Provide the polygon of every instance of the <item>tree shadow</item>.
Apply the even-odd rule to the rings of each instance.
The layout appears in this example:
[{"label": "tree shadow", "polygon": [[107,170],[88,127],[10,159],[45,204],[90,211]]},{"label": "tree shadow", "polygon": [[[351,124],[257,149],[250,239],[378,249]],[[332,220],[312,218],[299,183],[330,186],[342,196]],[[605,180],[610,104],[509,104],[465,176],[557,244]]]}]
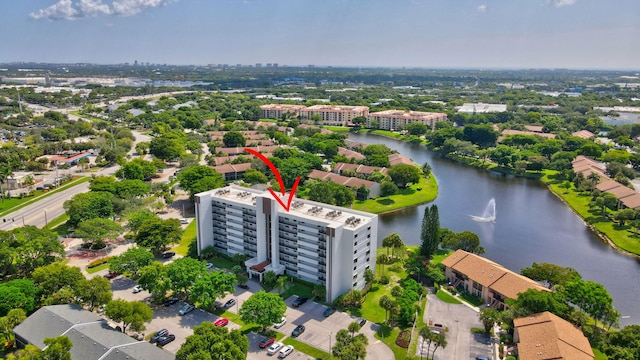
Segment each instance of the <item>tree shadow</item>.
[{"label": "tree shadow", "polygon": [[401,190],[400,190],[399,194],[404,195],[411,195],[416,193],[416,190],[412,188],[409,187]]},{"label": "tree shadow", "polygon": [[377,199],[376,202],[382,205],[388,206],[396,203],[395,202],[395,201],[389,198],[383,198],[381,199]]},{"label": "tree shadow", "polygon": [[386,338],[390,336],[391,336],[392,330],[392,328],[385,324],[386,325],[381,325],[379,329],[377,330],[376,334],[381,338]]}]

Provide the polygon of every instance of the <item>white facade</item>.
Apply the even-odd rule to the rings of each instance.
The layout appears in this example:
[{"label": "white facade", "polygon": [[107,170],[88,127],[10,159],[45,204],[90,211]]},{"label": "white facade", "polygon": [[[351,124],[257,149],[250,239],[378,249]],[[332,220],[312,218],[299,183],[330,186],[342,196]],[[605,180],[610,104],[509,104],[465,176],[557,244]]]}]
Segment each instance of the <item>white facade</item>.
[{"label": "white facade", "polygon": [[422,112],[406,110],[386,110],[384,111],[369,113],[367,120],[367,128],[373,128],[373,121],[377,121],[377,128],[387,130],[396,130],[405,128],[408,124],[416,122],[423,124],[433,130],[437,121],[447,121],[447,115],[443,113]]},{"label": "white facade", "polygon": [[214,246],[217,251],[231,255],[238,253],[246,254],[250,259],[245,263],[249,272],[258,275],[251,267],[265,262],[271,262],[263,271],[273,271],[277,274],[285,274],[325,286],[328,301],[332,301],[340,295],[352,289],[361,289],[365,286],[364,273],[366,269],[375,270],[378,224],[377,215],[304,200],[294,199],[288,212],[275,200],[269,192],[239,187],[233,185],[196,194],[197,244],[198,253],[208,246]]}]

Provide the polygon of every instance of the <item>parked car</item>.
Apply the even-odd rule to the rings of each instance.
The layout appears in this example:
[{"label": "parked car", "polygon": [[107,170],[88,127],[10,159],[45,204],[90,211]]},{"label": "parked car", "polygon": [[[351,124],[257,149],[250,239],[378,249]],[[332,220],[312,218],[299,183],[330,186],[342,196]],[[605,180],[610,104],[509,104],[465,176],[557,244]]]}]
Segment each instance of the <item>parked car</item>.
[{"label": "parked car", "polygon": [[189,221],[188,220],[184,218],[180,218],[179,220],[181,224],[189,224]]},{"label": "parked car", "polygon": [[308,301],[308,298],[306,297],[302,297],[298,296],[294,301],[292,305],[294,307],[298,307],[302,305]]},{"label": "parked car", "polygon": [[275,339],[276,338],[270,337],[264,337],[260,343],[259,342],[259,347],[262,348],[266,348],[270,346],[274,343]]},{"label": "parked car", "polygon": [[138,293],[142,291],[143,289],[141,285],[136,285],[133,289],[133,293]]},{"label": "parked car", "polygon": [[235,299],[231,299],[229,300],[224,304],[224,308],[227,309],[231,308],[232,306],[236,304],[236,300]]},{"label": "parked car", "polygon": [[475,359],[478,360],[489,360],[489,357],[485,356],[476,356]]},{"label": "parked car", "polygon": [[112,279],[118,276],[118,274],[114,271],[110,271],[105,275],[103,276],[108,279]]},{"label": "parked car", "polygon": [[103,304],[98,307],[97,312],[99,314],[103,314],[105,311],[105,307],[107,306]]},{"label": "parked car", "polygon": [[356,321],[361,328],[366,324],[366,319],[362,318],[358,318]]},{"label": "parked car", "polygon": [[280,359],[282,359],[286,357],[293,352],[294,348],[293,345],[287,345],[287,346],[280,350],[278,357]]},{"label": "parked car", "polygon": [[285,325],[287,321],[285,317],[282,317],[280,322],[278,323],[276,323],[272,326],[277,329],[278,329]]},{"label": "parked car", "polygon": [[190,304],[185,304],[179,311],[179,315],[182,316],[186,315],[187,314],[195,309],[195,306]]},{"label": "parked car", "polygon": [[249,289],[249,285],[245,284],[238,284],[237,286],[240,288],[247,290]]},{"label": "parked car", "polygon": [[166,259],[171,258],[177,254],[174,252],[166,252],[162,254],[162,257]]},{"label": "parked car", "polygon": [[169,335],[169,331],[166,329],[162,329],[160,330],[150,338],[150,342],[153,343],[157,342],[157,340],[168,335]]},{"label": "parked car", "polygon": [[159,338],[156,343],[159,346],[163,346],[175,340],[175,335],[171,334],[168,335],[160,338]]},{"label": "parked car", "polygon": [[217,326],[223,327],[227,325],[228,325],[229,321],[227,318],[220,318],[214,322],[214,325]]},{"label": "parked car", "polygon": [[292,337],[297,337],[302,334],[305,330],[305,326],[303,325],[298,325],[292,332]]},{"label": "parked car", "polygon": [[177,298],[173,297],[171,298],[165,299],[163,303],[166,307],[170,306],[178,302],[180,300]]},{"label": "parked car", "polygon": [[212,263],[207,263],[206,266],[207,270],[211,270],[215,268],[214,264]]},{"label": "parked car", "polygon": [[270,355],[272,355],[278,352],[279,349],[283,347],[283,343],[281,342],[277,342],[273,344],[268,348],[267,353]]},{"label": "parked car", "polygon": [[326,317],[328,317],[337,311],[335,310],[337,309],[329,307],[323,312],[323,316]]}]

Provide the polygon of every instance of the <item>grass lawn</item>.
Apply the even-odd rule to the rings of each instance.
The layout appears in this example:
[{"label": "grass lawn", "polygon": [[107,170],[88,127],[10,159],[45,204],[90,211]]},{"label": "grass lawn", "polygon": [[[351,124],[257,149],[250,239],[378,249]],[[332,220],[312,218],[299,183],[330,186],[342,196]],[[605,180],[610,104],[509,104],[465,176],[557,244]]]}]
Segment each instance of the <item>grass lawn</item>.
[{"label": "grass lawn", "polygon": [[483,304],[483,300],[470,294],[466,293],[461,293],[460,296],[461,299],[470,304],[474,306],[478,307]]},{"label": "grass lawn", "polygon": [[462,304],[462,302],[461,302],[449,294],[439,289],[436,294],[437,298],[447,303],[452,304]]},{"label": "grass lawn", "polygon": [[188,254],[190,244],[196,240],[196,221],[192,221],[185,229],[180,242],[179,245],[172,249],[174,251],[178,254],[185,256]]},{"label": "grass lawn", "polygon": [[210,261],[210,262],[214,264],[214,266],[225,269],[231,269],[237,264],[232,261],[226,258],[222,257],[218,257],[214,259]]},{"label": "grass lawn", "polygon": [[391,297],[390,289],[383,285],[379,284],[374,284],[371,289],[367,295],[360,311],[362,317],[370,321],[377,323],[383,323],[386,319],[386,311],[378,305],[381,297],[386,294],[387,296]]},{"label": "grass lawn", "polygon": [[330,354],[321,350],[301,342],[293,338],[289,337],[282,342],[286,345],[293,345],[296,351],[299,351],[308,355],[316,359],[330,359]]},{"label": "grass lawn", "polygon": [[60,235],[65,236],[70,233],[69,232],[69,228],[66,223],[69,218],[69,217],[66,213],[49,222],[45,228],[48,229],[52,229]]},{"label": "grass lawn", "polygon": [[351,129],[347,127],[335,126],[323,126],[323,128],[334,132],[349,132],[350,130]]},{"label": "grass lawn", "polygon": [[78,110],[68,112],[72,115],[73,115],[89,120],[93,121],[104,122],[109,121],[106,119],[102,119],[91,115],[87,115],[83,114]]},{"label": "grass lawn", "polygon": [[105,263],[98,266],[91,268],[86,268],[87,273],[92,274],[90,273],[95,273],[102,270],[107,269],[108,269],[109,265],[108,263]]},{"label": "grass lawn", "polygon": [[591,199],[590,195],[577,192],[572,182],[562,181],[556,179],[557,171],[547,170],[541,180],[548,185],[554,193],[561,197],[566,203],[588,223],[594,226],[597,230],[605,235],[618,247],[629,252],[640,255],[640,236],[631,232],[632,228],[629,226],[622,226],[609,220],[599,209],[591,209],[589,205]]},{"label": "grass lawn", "polygon": [[303,284],[298,283],[294,282],[290,282],[288,287],[286,291],[284,291],[284,293],[283,298],[286,299],[293,295],[301,296],[304,297],[313,298],[312,294],[313,290],[312,288]]},{"label": "grass lawn", "polygon": [[415,206],[432,201],[437,197],[438,191],[438,187],[437,182],[434,176],[430,176],[428,179],[422,178],[418,184],[413,184],[405,189],[400,190],[398,194],[393,195],[383,198],[371,199],[364,201],[355,201],[352,207],[354,209],[378,214],[401,209],[407,207]]},{"label": "grass lawn", "polygon": [[599,350],[595,348],[592,348],[593,351],[595,356],[594,360],[605,360],[609,359],[607,355],[604,354]]},{"label": "grass lawn", "polygon": [[449,250],[438,249],[433,257],[431,261],[431,264],[436,265],[441,263],[446,257],[450,255],[450,254],[454,252]]},{"label": "grass lawn", "polygon": [[396,345],[395,341],[401,331],[398,327],[392,328],[388,326],[384,325],[379,328],[374,337],[378,339],[384,343],[391,349],[394,354],[394,358],[397,360],[406,359],[407,350]]}]

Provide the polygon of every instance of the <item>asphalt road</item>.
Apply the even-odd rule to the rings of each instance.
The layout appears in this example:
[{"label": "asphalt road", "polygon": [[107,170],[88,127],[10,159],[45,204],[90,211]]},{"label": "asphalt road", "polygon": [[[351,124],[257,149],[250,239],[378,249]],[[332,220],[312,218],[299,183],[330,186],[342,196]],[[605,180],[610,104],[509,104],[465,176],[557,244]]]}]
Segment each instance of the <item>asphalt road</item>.
[{"label": "asphalt road", "polygon": [[[1,218],[0,223],[0,230],[8,231],[26,225],[32,225],[38,227],[43,227],[48,222],[64,214],[63,203],[77,194],[89,191],[89,183],[86,182],[48,196],[17,211],[11,213]],[[135,146],[138,142],[145,141],[150,141],[150,137],[135,131],[132,131],[136,139],[129,154],[131,155],[135,154]],[[96,175],[113,175],[119,169],[119,165],[115,165],[93,173]]]},{"label": "asphalt road", "polygon": [[[466,305],[460,304],[452,304],[446,303],[437,298],[434,294],[428,294],[428,307],[425,313],[425,321],[428,325],[430,319],[435,324],[440,324],[448,330],[445,334],[448,345],[444,348],[438,348],[435,353],[434,360],[454,360],[475,359],[476,356],[483,355],[493,358],[491,342],[488,335],[474,334],[470,331],[472,327],[482,328],[483,326],[478,317],[478,313]],[[426,356],[426,346],[425,344],[423,357]],[[420,342],[418,348],[420,350]]]}]

